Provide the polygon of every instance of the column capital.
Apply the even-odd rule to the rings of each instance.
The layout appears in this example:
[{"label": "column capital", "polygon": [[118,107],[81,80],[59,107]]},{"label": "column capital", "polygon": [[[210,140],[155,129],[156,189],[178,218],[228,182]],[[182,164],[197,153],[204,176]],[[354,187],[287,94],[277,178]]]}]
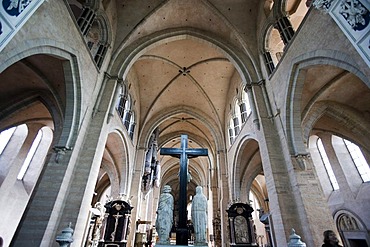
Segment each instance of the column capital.
[{"label": "column capital", "polygon": [[244,90],[246,92],[250,91],[252,89],[252,85],[253,84],[249,83],[245,85]]},{"label": "column capital", "polygon": [[116,80],[119,84],[120,83],[124,80],[123,79],[118,77],[118,75],[112,75],[107,72],[104,72],[104,81],[112,80]]},{"label": "column capital", "polygon": [[[292,157],[296,162],[296,163],[301,170],[305,170],[310,166],[308,162],[310,162],[311,157],[309,153],[298,153],[294,155],[292,155]],[[294,162],[293,163],[294,165]]]},{"label": "column capital", "polygon": [[260,80],[253,82],[250,83],[254,86],[260,86],[264,84],[265,84],[265,80],[264,79],[260,79]]},{"label": "column capital", "polygon": [[66,153],[66,151],[72,151],[73,149],[73,147],[61,146],[55,146],[52,148],[56,154],[55,158],[55,162],[58,163],[59,163],[59,159],[61,155],[65,155]]}]

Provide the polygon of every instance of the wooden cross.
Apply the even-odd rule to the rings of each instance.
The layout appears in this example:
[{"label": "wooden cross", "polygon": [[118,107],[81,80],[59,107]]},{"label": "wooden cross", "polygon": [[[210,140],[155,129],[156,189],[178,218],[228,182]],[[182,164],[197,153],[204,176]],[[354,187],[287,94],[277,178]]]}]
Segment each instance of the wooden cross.
[{"label": "wooden cross", "polygon": [[179,221],[177,230],[176,235],[176,245],[188,245],[187,215],[186,211],[187,201],[188,165],[187,167],[188,162],[188,158],[194,158],[200,156],[208,156],[208,149],[194,149],[188,148],[188,135],[181,135],[181,148],[161,148],[160,155],[170,155],[180,159],[180,171],[179,175],[180,179],[179,207]]}]

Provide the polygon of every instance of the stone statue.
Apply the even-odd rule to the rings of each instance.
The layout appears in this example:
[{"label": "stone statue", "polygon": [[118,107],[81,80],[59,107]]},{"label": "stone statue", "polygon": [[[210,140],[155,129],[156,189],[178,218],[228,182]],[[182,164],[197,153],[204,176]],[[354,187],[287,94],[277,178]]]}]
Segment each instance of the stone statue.
[{"label": "stone statue", "polygon": [[170,244],[169,237],[173,222],[173,215],[174,201],[173,197],[170,192],[171,192],[171,188],[169,185],[165,185],[162,190],[159,200],[157,212],[156,226],[156,230],[158,234],[159,242],[156,244]]},{"label": "stone statue", "polygon": [[195,240],[194,245],[207,245],[206,237],[207,227],[207,199],[203,193],[202,191],[202,187],[197,185],[196,190],[196,194],[193,199],[192,204],[191,211],[191,215],[193,223],[195,236]]}]

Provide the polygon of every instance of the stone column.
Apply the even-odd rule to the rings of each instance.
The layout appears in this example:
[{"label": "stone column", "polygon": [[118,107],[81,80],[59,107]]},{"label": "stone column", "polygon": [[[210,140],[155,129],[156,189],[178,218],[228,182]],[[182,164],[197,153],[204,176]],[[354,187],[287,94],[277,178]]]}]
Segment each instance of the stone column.
[{"label": "stone column", "polygon": [[248,91],[252,91],[254,96],[255,105],[254,110],[258,111],[261,124],[261,130],[256,132],[259,140],[259,145],[269,198],[271,218],[273,222],[269,222],[273,227],[273,233],[276,246],[286,246],[289,232],[292,226],[293,226],[301,231],[301,223],[299,220],[298,211],[294,194],[291,184],[286,163],[288,162],[284,159],[282,146],[278,132],[277,126],[270,120],[266,105],[265,98],[260,83],[256,82],[251,84]]},{"label": "stone column", "polygon": [[[290,154],[287,144],[285,132],[279,118],[279,114],[272,115],[272,108],[269,102],[268,94],[264,87],[264,83],[259,82],[257,83],[252,83],[252,89],[255,97],[256,105],[260,117],[261,125],[261,131],[257,131],[263,167],[268,191],[274,237],[277,246],[286,246],[291,227],[302,233],[307,246],[319,246],[322,242],[322,232],[327,228],[333,227],[331,214],[324,198],[322,190],[311,159],[308,153],[296,154]],[[320,207],[320,211],[316,210]]]},{"label": "stone column", "polygon": [[68,169],[73,167],[75,165],[70,163],[72,154],[70,147],[64,147],[60,146],[54,148],[55,153],[49,153],[46,159],[43,170],[42,177],[40,177],[33,191],[32,196],[22,217],[22,221],[18,227],[16,234],[12,240],[11,246],[18,247],[29,246],[30,243],[35,246],[44,246],[42,243],[44,238],[48,245],[51,242],[55,242],[56,232],[57,230],[52,226],[47,226],[52,222],[57,222],[57,217],[51,220],[53,213],[58,212],[61,208],[63,201],[64,194],[59,194],[62,189],[64,182],[64,177]]},{"label": "stone column", "polygon": [[[219,208],[220,212],[221,228],[222,235],[221,233],[222,241],[221,239],[222,246],[228,246],[227,243],[229,243],[229,236],[227,226],[228,218],[226,212],[230,200],[231,190],[230,192],[231,187],[228,180],[229,176],[228,171],[229,170],[226,156],[224,150],[219,150],[217,153],[217,162],[216,167],[219,167],[218,176],[219,187],[218,190],[219,206],[214,208]],[[217,211],[216,214],[217,216]]]},{"label": "stone column", "polygon": [[92,114],[93,117],[88,120],[89,122],[83,144],[80,149],[74,170],[70,176],[74,177],[65,188],[67,196],[66,195],[65,204],[62,211],[57,213],[62,220],[58,225],[59,232],[70,221],[75,227],[74,241],[73,245],[78,246],[82,246],[86,224],[89,219],[89,211],[98,175],[102,160],[109,127],[106,123],[109,116],[109,112],[110,106],[116,102],[115,94],[116,88],[120,82],[117,78],[113,78],[106,74],[101,86],[99,103],[95,107],[95,114]]},{"label": "stone column", "polygon": [[[130,194],[127,196],[131,198],[131,205],[135,205],[131,212],[131,222],[135,222],[140,218],[141,214],[141,208],[142,204],[141,202],[143,198],[143,194],[141,191],[141,181],[144,164],[146,150],[147,149],[143,147],[139,147],[136,151],[136,156],[134,162],[133,160],[134,168],[133,166],[134,169],[132,173],[131,188],[129,188]],[[135,229],[131,228],[130,234],[128,237],[128,241],[127,246],[134,246]]]}]

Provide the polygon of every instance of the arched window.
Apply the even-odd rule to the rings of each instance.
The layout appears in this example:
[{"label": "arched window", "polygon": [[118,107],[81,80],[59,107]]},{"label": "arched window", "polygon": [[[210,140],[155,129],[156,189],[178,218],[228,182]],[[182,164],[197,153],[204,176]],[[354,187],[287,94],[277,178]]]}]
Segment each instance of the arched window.
[{"label": "arched window", "polygon": [[100,69],[101,66],[107,50],[108,44],[108,32],[107,30],[108,28],[105,20],[102,15],[98,15],[94,20],[85,38],[88,46],[96,64]]},{"label": "arched window", "polygon": [[128,93],[127,98],[125,105],[124,116],[123,118],[124,124],[128,132],[130,125],[132,113],[131,109],[132,101],[131,97]]},{"label": "arched window", "polygon": [[40,129],[31,146],[30,150],[29,150],[25,160],[24,161],[22,166],[17,176],[17,180],[23,180],[24,177],[29,167],[31,162],[42,139],[42,130]]},{"label": "arched window", "polygon": [[135,121],[135,114],[133,111],[131,116],[129,128],[128,130],[131,141],[133,138],[134,133],[136,124]]},{"label": "arched window", "polygon": [[246,122],[247,119],[251,112],[251,108],[249,100],[249,98],[248,94],[244,91],[243,90],[242,97],[242,103],[240,105],[241,118],[243,123]]},{"label": "arched window", "polygon": [[342,139],[347,149],[349,154],[355,165],[361,177],[363,182],[367,182],[370,181],[370,169],[368,164],[359,147],[355,144],[345,139]]},{"label": "arched window", "polygon": [[14,133],[16,129],[16,127],[11,127],[13,128],[10,128],[1,132],[0,135],[0,155],[1,155],[9,142]]},{"label": "arched window", "polygon": [[265,44],[263,52],[263,56],[268,74],[271,74],[275,69],[282,56],[285,45],[279,33],[278,29],[271,25],[269,29],[267,31],[265,39]]},{"label": "arched window", "polygon": [[235,100],[234,108],[234,112],[235,114],[233,119],[234,123],[234,130],[235,136],[239,134],[241,128],[240,124],[241,126],[241,117],[240,108],[238,102],[238,100]]},{"label": "arched window", "polygon": [[232,145],[235,137],[234,130],[234,125],[232,117],[230,117],[229,122],[229,126],[228,130],[229,134],[229,139],[230,145]]},{"label": "arched window", "polygon": [[326,171],[331,184],[333,190],[339,190],[339,186],[336,179],[330,163],[324,148],[322,142],[323,141],[319,138],[318,137],[316,144],[320,155]]},{"label": "arched window", "polygon": [[269,33],[269,35],[267,45],[267,49],[265,50],[269,51],[274,67],[276,67],[282,56],[285,46],[285,44],[277,28],[273,27],[272,27]]},{"label": "arched window", "polygon": [[124,119],[125,109],[127,98],[127,94],[125,85],[122,85],[120,91],[119,96],[117,102],[117,106],[116,108],[121,119]]}]

